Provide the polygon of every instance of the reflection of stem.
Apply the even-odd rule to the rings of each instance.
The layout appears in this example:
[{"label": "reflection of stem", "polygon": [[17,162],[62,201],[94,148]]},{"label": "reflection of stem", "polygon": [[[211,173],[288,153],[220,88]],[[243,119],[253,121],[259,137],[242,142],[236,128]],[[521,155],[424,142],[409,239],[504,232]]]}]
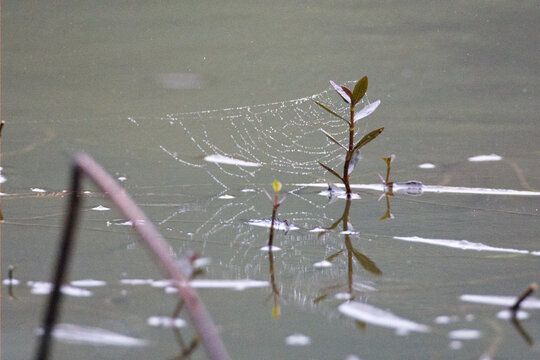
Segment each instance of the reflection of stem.
[{"label": "reflection of stem", "polygon": [[276,319],[279,315],[278,299],[279,295],[280,295],[275,282],[274,262],[273,253],[271,249],[269,252],[269,269],[273,299],[273,306],[272,317]]},{"label": "reflection of stem", "polygon": [[13,293],[13,273],[16,267],[13,265],[9,265],[8,268],[8,278],[9,282],[8,289],[8,295],[10,299],[16,299],[16,298]]},{"label": "reflection of stem", "polygon": [[215,326],[204,306],[200,301],[194,289],[190,287],[188,278],[178,266],[176,262],[169,254],[169,248],[165,240],[142,211],[112,177],[88,155],[80,154],[75,159],[72,169],[70,195],[70,202],[57,260],[55,267],[54,284],[43,323],[43,335],[37,351],[36,359],[46,359],[48,356],[53,328],[58,316],[60,308],[61,294],[60,290],[67,273],[72,248],[74,244],[74,236],[77,219],[80,209],[80,190],[82,177],[85,173],[100,187],[121,210],[126,218],[132,221],[134,229],[138,232],[157,261],[173,280],[179,296],[184,302],[192,322],[196,330],[201,336],[207,352],[211,359],[229,359],[227,352]]},{"label": "reflection of stem", "polygon": [[534,345],[534,341],[530,335],[528,333],[522,326],[518,319],[515,317],[511,317],[511,322],[524,340],[529,346],[533,346]]}]

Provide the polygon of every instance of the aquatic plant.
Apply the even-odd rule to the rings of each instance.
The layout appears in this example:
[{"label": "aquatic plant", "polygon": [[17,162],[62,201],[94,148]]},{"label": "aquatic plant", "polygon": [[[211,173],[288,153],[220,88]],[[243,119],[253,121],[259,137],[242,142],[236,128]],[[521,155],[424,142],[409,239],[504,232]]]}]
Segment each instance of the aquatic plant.
[{"label": "aquatic plant", "polygon": [[273,189],[274,193],[274,198],[264,188],[263,190],[269,199],[273,202],[273,206],[271,222],[269,236],[268,245],[269,251],[272,251],[273,240],[274,230],[274,226],[276,222],[277,217],[277,209],[285,199],[286,195],[281,199],[279,199],[279,193],[283,185],[278,181],[274,180],[272,184]]},{"label": "aquatic plant", "polygon": [[334,116],[344,121],[348,126],[348,142],[347,146],[343,145],[330,134],[321,128],[321,130],[327,138],[345,150],[346,152],[342,175],[330,167],[320,162],[319,163],[323,168],[338,178],[344,185],[346,190],[347,198],[351,198],[350,175],[355,168],[360,158],[360,154],[359,150],[378,136],[385,128],[380,128],[372,131],[362,137],[362,139],[355,144],[355,122],[371,114],[379,105],[380,101],[368,104],[359,112],[355,114],[355,108],[365,95],[368,85],[368,78],[365,76],[355,84],[353,91],[349,90],[347,87],[338,85],[332,81],[329,81],[335,90],[349,106],[349,118],[343,117],[323,104],[314,100],[316,104]]}]

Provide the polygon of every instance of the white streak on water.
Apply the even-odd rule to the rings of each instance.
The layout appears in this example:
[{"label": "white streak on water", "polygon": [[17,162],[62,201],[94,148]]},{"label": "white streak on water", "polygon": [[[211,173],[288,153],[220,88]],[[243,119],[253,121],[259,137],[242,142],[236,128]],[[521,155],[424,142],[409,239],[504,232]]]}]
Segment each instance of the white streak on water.
[{"label": "white streak on water", "polygon": [[[512,306],[517,302],[517,297],[511,296],[484,295],[479,295],[465,294],[460,296],[460,300],[465,302],[480,303],[480,304],[493,305],[508,307]],[[520,308],[525,309],[540,309],[540,299],[533,297],[529,297],[520,304]]]},{"label": "white streak on water", "polygon": [[[424,193],[429,192],[434,193],[471,194],[494,195],[530,196],[540,196],[540,192],[534,191],[528,191],[508,189],[480,188],[459,187],[431,185],[423,185],[422,190]],[[385,186],[382,184],[351,184],[351,189],[370,190],[385,192]],[[303,184],[294,184],[297,186],[309,187],[328,188],[328,184],[324,183],[305,183]],[[343,184],[336,184],[337,187],[344,188]],[[321,195],[329,194],[327,192],[322,192]]]},{"label": "white streak on water", "polygon": [[101,287],[106,285],[106,282],[101,280],[89,279],[85,279],[81,280],[75,280],[70,282],[71,286],[86,287]]},{"label": "white streak on water", "polygon": [[368,304],[352,301],[341,304],[338,308],[339,311],[345,315],[364,322],[378,326],[395,329],[398,334],[403,335],[412,332],[418,332],[425,333],[430,331],[430,327],[426,325],[420,324],[404,318],[399,317],[390,312],[380,309]]},{"label": "white streak on water", "polygon": [[464,250],[487,251],[498,252],[515,253],[522,254],[530,254],[531,252],[527,250],[522,250],[506,248],[502,248],[494,247],[480,243],[476,243],[465,240],[458,240],[436,239],[422,238],[417,236],[409,237],[402,237],[394,236],[393,238],[398,240],[421,243],[452,248]]},{"label": "white streak on water", "polygon": [[244,167],[258,167],[262,166],[261,164],[242,160],[224,156],[219,154],[212,154],[214,155],[209,155],[204,158],[204,160],[208,162],[229,165],[234,165]]},{"label": "white streak on water", "polygon": [[481,155],[470,157],[469,156],[468,161],[473,162],[477,162],[494,161],[498,161],[502,160],[502,157],[498,155],[494,154],[489,154],[491,155]]},{"label": "white streak on water", "polygon": [[[132,337],[100,328],[68,324],[57,324],[52,333],[53,337],[57,340],[65,343],[76,344],[86,344],[98,346],[111,346],[134,347],[146,346],[149,342],[146,340]],[[36,334],[41,335],[43,334],[43,329],[36,329]]]}]

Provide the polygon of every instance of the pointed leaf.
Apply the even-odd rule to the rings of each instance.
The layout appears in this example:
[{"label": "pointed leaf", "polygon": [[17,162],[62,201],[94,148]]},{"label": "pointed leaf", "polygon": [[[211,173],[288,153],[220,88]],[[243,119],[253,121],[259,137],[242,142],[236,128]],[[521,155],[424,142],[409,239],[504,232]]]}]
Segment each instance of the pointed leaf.
[{"label": "pointed leaf", "polygon": [[346,151],[348,151],[348,149],[340,143],[328,133],[325,130],[321,129],[320,129],[329,139],[341,147]]},{"label": "pointed leaf", "polygon": [[381,102],[380,100],[376,100],[375,102],[368,104],[361,109],[360,111],[355,114],[354,118],[354,122],[355,122],[359,120],[368,116],[374,112],[380,104]]},{"label": "pointed leaf", "polygon": [[[351,97],[344,89],[344,88],[338,85],[332,81],[330,79],[330,82],[332,86],[338,94],[342,97],[344,101],[350,104],[351,102]],[[350,89],[349,92],[350,94]]]},{"label": "pointed leaf", "polygon": [[367,90],[368,86],[368,80],[367,76],[365,76],[357,82],[354,88],[353,93],[351,98],[352,100],[352,104],[355,105],[363,98]]},{"label": "pointed leaf", "polygon": [[373,131],[372,131],[366,135],[357,143],[353,149],[353,151],[355,151],[359,149],[377,137],[384,129],[384,127],[382,128],[377,129]]},{"label": "pointed leaf", "polygon": [[313,100],[315,103],[328,112],[333,115],[341,119],[347,123],[350,123],[345,118],[338,114],[333,111],[321,103],[317,101]]},{"label": "pointed leaf", "polygon": [[383,273],[382,272],[371,259],[361,253],[355,249],[351,247],[353,254],[355,257],[360,263],[364,269],[376,275],[380,275]]},{"label": "pointed leaf", "polygon": [[321,166],[331,173],[337,177],[343,182],[343,180],[341,176],[335,171],[329,167],[320,162],[318,162],[320,166]]}]

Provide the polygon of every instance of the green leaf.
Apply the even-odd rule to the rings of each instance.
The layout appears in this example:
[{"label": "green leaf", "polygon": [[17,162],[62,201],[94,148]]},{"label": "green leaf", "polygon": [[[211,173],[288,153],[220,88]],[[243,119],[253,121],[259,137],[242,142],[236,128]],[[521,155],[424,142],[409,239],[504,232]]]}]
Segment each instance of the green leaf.
[{"label": "green leaf", "polygon": [[381,275],[382,271],[378,268],[374,262],[366,256],[361,253],[352,247],[351,248],[352,252],[355,257],[360,263],[364,269],[376,275]]},{"label": "green leaf", "polygon": [[377,137],[384,129],[384,127],[380,128],[372,131],[366,135],[357,143],[353,149],[353,152],[359,149]]},{"label": "green leaf", "polygon": [[313,100],[315,103],[328,112],[333,115],[341,119],[347,123],[347,124],[350,122],[345,119],[345,118],[338,114],[333,111],[321,103],[317,101]]},{"label": "green leaf", "polygon": [[329,167],[320,162],[318,162],[320,166],[321,166],[331,173],[337,177],[343,182],[344,182],[342,177],[335,171]]},{"label": "green leaf", "polygon": [[352,105],[356,105],[364,96],[367,90],[368,84],[368,80],[367,76],[365,76],[357,82],[355,86],[351,97],[352,101]]},{"label": "green leaf", "polygon": [[329,139],[341,147],[346,151],[348,151],[348,149],[340,143],[328,133],[322,129],[320,129]]}]

